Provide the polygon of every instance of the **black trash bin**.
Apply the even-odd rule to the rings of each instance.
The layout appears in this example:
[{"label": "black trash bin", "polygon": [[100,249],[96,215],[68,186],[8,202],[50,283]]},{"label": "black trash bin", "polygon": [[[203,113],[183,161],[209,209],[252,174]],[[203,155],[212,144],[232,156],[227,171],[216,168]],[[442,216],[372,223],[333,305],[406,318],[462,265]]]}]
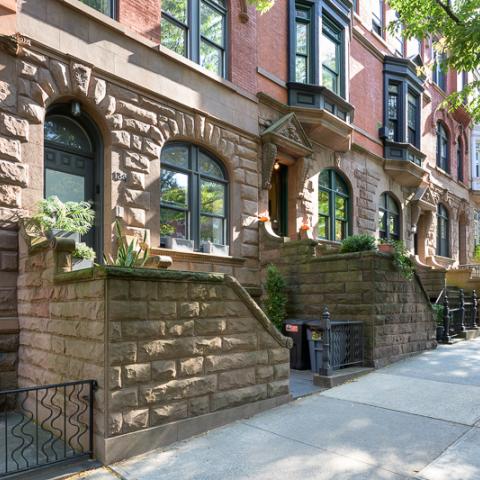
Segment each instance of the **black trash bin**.
[{"label": "black trash bin", "polygon": [[306,370],[310,369],[310,355],[309,357],[306,329],[306,324],[307,320],[297,319],[288,319],[284,321],[284,335],[293,339],[293,346],[290,352],[290,368],[300,370]]},{"label": "black trash bin", "polygon": [[318,373],[322,367],[323,363],[323,331],[320,320],[312,320],[307,323],[307,336],[309,347],[309,353],[312,373]]}]

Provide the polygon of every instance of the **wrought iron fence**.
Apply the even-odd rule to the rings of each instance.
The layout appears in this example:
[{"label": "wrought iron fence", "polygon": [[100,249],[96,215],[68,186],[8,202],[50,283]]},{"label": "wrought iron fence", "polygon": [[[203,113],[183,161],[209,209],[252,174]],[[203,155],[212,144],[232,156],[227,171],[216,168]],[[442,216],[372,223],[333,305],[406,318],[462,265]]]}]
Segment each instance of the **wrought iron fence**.
[{"label": "wrought iron fence", "polygon": [[94,380],[72,382],[0,391],[0,472],[0,478],[37,468],[83,457],[91,456],[93,448],[93,401],[96,384]]},{"label": "wrought iron fence", "polygon": [[331,321],[330,314],[326,305],[322,315],[323,362],[319,373],[322,375],[331,375],[333,371],[341,368],[363,364],[363,323],[360,321]]},{"label": "wrought iron fence", "polygon": [[480,322],[478,318],[478,298],[475,290],[470,294],[466,295],[463,289],[454,290],[452,289],[445,289],[443,297],[443,335],[441,339],[443,343],[449,343],[452,339],[466,331],[476,329],[480,327]]}]

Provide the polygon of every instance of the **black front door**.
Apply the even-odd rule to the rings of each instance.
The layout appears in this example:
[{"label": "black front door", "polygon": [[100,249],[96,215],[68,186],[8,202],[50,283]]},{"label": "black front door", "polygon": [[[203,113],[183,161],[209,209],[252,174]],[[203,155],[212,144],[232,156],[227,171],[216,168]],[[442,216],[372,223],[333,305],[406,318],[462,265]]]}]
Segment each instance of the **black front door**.
[{"label": "black front door", "polygon": [[288,181],[288,167],[285,165],[277,163],[272,173],[271,186],[269,193],[269,213],[272,226],[275,233],[280,236],[287,236],[288,234]]},{"label": "black front door", "polygon": [[101,239],[100,235],[101,225],[101,220],[98,207],[101,203],[100,194],[101,189],[97,171],[98,150],[95,146],[94,140],[81,123],[75,119],[64,115],[52,114],[47,117],[45,122],[44,171],[44,194],[45,198],[55,195],[63,202],[72,201],[76,202],[89,201],[96,213],[95,226],[81,239],[97,251],[97,260],[101,258]]}]

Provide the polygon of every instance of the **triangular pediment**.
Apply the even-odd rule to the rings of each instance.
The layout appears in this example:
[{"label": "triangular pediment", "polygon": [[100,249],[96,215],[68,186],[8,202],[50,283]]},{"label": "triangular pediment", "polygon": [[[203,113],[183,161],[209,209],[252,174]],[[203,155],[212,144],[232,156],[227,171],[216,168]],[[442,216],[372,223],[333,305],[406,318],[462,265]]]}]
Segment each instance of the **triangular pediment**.
[{"label": "triangular pediment", "polygon": [[422,186],[424,187],[419,187],[415,193],[413,200],[419,202],[424,210],[436,210],[436,201],[434,196],[431,190],[428,186]]},{"label": "triangular pediment", "polygon": [[312,152],[312,145],[302,126],[294,113],[289,113],[275,122],[266,129],[261,136],[264,143],[274,143],[281,149],[283,149],[294,156],[306,156]]}]

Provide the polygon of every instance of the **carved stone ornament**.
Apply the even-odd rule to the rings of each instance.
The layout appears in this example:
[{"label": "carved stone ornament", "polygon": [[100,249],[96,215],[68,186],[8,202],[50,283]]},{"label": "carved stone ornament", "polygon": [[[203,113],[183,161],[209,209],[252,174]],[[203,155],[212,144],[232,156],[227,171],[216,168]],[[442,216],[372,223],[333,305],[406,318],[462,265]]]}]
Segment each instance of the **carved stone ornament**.
[{"label": "carved stone ornament", "polygon": [[437,202],[433,193],[428,186],[420,186],[416,191],[411,203],[419,206],[421,211],[435,211],[437,207],[436,206]]},{"label": "carved stone ornament", "polygon": [[18,55],[22,46],[31,46],[31,40],[18,33],[14,35],[0,35],[0,50],[2,50],[8,54],[14,56]]},{"label": "carved stone ornament", "polygon": [[273,143],[267,143],[263,145],[262,171],[262,185],[264,189],[270,189],[271,185],[271,178],[273,170],[274,165],[277,157],[277,146]]},{"label": "carved stone ornament", "polygon": [[239,0],[240,8],[239,18],[242,23],[246,23],[249,21],[249,17],[248,10],[247,0]]}]

